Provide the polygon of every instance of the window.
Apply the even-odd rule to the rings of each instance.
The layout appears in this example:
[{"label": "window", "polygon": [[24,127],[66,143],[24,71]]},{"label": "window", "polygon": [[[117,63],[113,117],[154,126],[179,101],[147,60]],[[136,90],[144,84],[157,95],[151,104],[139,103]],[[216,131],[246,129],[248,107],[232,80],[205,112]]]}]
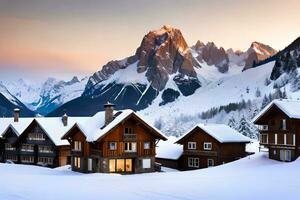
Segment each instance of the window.
[{"label": "window", "polygon": [[34,152],[34,146],[29,144],[23,144],[21,147],[21,151],[28,152]]},{"label": "window", "polygon": [[16,148],[11,145],[13,144],[5,143],[5,150],[16,150]]},{"label": "window", "polygon": [[53,151],[51,147],[52,146],[39,146],[38,148],[40,153],[53,153]]},{"label": "window", "polygon": [[34,157],[32,156],[21,156],[21,162],[26,163],[33,163],[34,161]]},{"label": "window", "polygon": [[74,157],[74,166],[79,169],[80,169],[81,165],[81,161],[80,157]]},{"label": "window", "polygon": [[188,149],[196,149],[196,142],[188,142]]},{"label": "window", "polygon": [[117,150],[117,142],[110,142],[109,145],[109,149],[112,150]]},{"label": "window", "polygon": [[282,122],[281,126],[282,130],[286,130],[286,119],[282,119],[282,120],[281,124]]},{"label": "window", "polygon": [[132,172],[132,159],[126,159],[125,163],[126,161],[126,172]]},{"label": "window", "polygon": [[117,172],[124,172],[125,170],[125,160],[123,159],[117,159],[117,163],[116,168],[117,166]]},{"label": "window", "polygon": [[74,141],[74,149],[73,150],[77,151],[81,151],[82,149],[82,145],[81,141]]},{"label": "window", "polygon": [[43,133],[29,133],[28,136],[28,140],[40,141],[44,141],[45,139],[45,137]]},{"label": "window", "polygon": [[124,133],[125,134],[134,134],[133,131],[133,129],[131,128],[126,127]]},{"label": "window", "polygon": [[142,165],[144,169],[148,169],[151,168],[151,159],[143,159],[142,161]]},{"label": "window", "polygon": [[88,158],[88,171],[92,171],[92,158]]},{"label": "window", "polygon": [[211,150],[212,148],[212,143],[204,142],[204,150]]},{"label": "window", "polygon": [[291,156],[292,153],[291,150],[280,150],[280,160],[283,161],[291,161],[292,154]]},{"label": "window", "polygon": [[287,143],[287,136],[288,135],[284,134],[284,145],[288,144]]},{"label": "window", "polygon": [[273,155],[276,155],[277,151],[276,153],[276,149],[273,150]]},{"label": "window", "polygon": [[110,173],[115,172],[116,165],[115,160],[116,159],[110,159],[109,162],[109,172],[112,172]]},{"label": "window", "polygon": [[124,149],[125,152],[136,152],[136,142],[125,142]]},{"label": "window", "polygon": [[293,146],[297,145],[296,144],[296,136],[297,135],[293,134]]},{"label": "window", "polygon": [[277,144],[277,140],[278,138],[276,133],[274,136],[274,141],[275,139],[274,143]]},{"label": "window", "polygon": [[6,155],[6,160],[17,161],[18,161],[18,157],[15,155]]},{"label": "window", "polygon": [[38,164],[45,164],[52,165],[53,163],[53,158],[45,157],[39,157],[38,160]]},{"label": "window", "polygon": [[199,168],[199,158],[196,158],[188,157],[188,167]]},{"label": "window", "polygon": [[260,134],[260,143],[263,144],[268,144],[268,135],[266,134]]},{"label": "window", "polygon": [[144,142],[144,149],[150,149],[150,142]]},{"label": "window", "polygon": [[207,162],[207,166],[210,167],[214,166],[214,160],[212,159],[208,159]]}]

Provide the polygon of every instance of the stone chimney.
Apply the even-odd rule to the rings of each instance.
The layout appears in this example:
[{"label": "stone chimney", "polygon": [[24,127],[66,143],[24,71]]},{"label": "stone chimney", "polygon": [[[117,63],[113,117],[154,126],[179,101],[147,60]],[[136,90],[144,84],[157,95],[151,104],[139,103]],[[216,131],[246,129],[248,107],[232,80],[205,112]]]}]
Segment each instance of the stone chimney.
[{"label": "stone chimney", "polygon": [[113,113],[115,105],[109,102],[108,101],[105,105],[104,103],[105,113],[105,125],[108,125],[113,119]]},{"label": "stone chimney", "polygon": [[68,124],[68,115],[65,113],[62,117],[62,122],[64,126],[67,126]]},{"label": "stone chimney", "polygon": [[14,111],[14,122],[19,122],[20,113],[20,109],[19,108],[15,108]]}]

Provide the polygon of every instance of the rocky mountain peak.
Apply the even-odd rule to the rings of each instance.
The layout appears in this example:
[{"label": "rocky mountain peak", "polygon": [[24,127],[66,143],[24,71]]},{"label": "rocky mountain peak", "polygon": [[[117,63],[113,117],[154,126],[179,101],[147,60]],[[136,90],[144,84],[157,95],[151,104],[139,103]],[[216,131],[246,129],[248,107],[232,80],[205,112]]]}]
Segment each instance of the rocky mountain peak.
[{"label": "rocky mountain peak", "polygon": [[146,72],[145,76],[153,88],[159,91],[164,89],[169,79],[169,75],[179,73],[181,76],[196,77],[196,73],[193,67],[200,67],[200,66],[196,59],[193,57],[189,47],[186,42],[180,30],[170,26],[165,25],[159,29],[148,32],[143,38],[141,44],[137,49],[135,55],[129,57],[122,60],[112,61],[103,66],[101,70],[97,72],[91,77],[86,87],[85,93],[90,93],[94,86],[109,78],[113,74],[120,69],[124,69],[133,64],[136,63],[137,73],[142,73]]},{"label": "rocky mountain peak", "polygon": [[253,67],[254,64],[266,59],[276,54],[277,52],[277,51],[268,45],[255,41],[256,42],[252,42],[250,47],[249,48],[246,53],[248,54],[245,64],[244,70],[246,70]]}]

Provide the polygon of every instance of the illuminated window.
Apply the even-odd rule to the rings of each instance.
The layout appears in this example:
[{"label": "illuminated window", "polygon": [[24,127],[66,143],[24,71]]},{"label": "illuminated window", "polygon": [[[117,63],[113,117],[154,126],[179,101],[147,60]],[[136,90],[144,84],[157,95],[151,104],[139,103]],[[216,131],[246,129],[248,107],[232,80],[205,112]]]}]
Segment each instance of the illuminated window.
[{"label": "illuminated window", "polygon": [[125,160],[123,159],[117,159],[117,172],[124,172],[125,170]]},{"label": "illuminated window", "polygon": [[74,149],[73,150],[77,151],[81,151],[82,149],[82,145],[81,141],[74,141]]},{"label": "illuminated window", "polygon": [[74,166],[79,169],[80,169],[81,165],[81,161],[80,157],[74,157]]},{"label": "illuminated window", "polygon": [[126,172],[132,172],[132,159],[126,159]]},{"label": "illuminated window", "polygon": [[112,172],[110,173],[115,172],[116,164],[115,160],[116,161],[115,159],[110,159],[109,162],[109,171]]}]

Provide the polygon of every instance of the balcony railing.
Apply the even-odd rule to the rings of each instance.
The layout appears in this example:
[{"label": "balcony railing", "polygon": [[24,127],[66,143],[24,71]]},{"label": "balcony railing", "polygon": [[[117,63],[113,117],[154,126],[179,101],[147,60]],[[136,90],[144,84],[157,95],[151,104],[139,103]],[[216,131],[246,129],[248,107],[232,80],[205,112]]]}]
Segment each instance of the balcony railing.
[{"label": "balcony railing", "polygon": [[124,140],[136,140],[136,134],[124,134]]},{"label": "balcony railing", "polygon": [[269,129],[268,125],[258,125],[259,132],[260,131],[268,131]]}]

